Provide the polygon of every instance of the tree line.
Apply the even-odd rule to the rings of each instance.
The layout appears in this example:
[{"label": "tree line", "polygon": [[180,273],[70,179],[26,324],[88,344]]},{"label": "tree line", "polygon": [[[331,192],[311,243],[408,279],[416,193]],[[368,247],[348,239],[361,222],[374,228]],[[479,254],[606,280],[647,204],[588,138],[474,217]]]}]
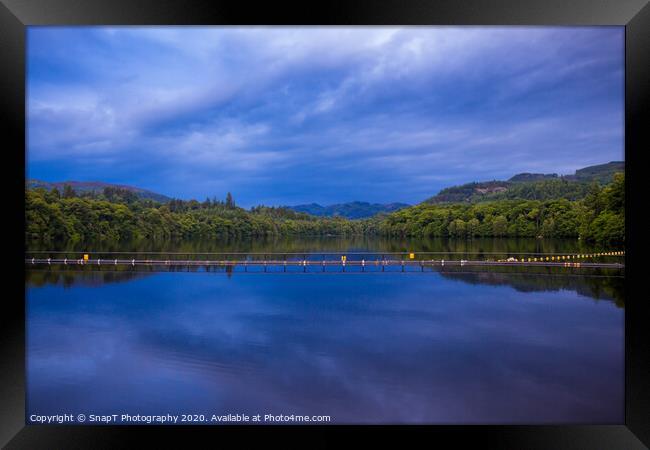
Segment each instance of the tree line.
[{"label": "tree line", "polygon": [[215,200],[198,201],[173,200],[163,205],[148,199],[140,199],[131,192],[112,188],[105,189],[103,193],[61,194],[55,189],[49,191],[39,188],[26,190],[26,237],[29,242],[35,240],[61,242],[125,241],[145,239],[204,238],[218,239],[244,237],[310,235],[335,235],[344,236],[364,233],[363,224],[338,218],[318,218],[281,208],[257,207],[250,211],[237,207],[231,195],[223,202]]},{"label": "tree line", "polygon": [[214,198],[203,201],[175,199],[163,204],[149,199],[141,199],[133,192],[118,188],[106,188],[101,192],[77,193],[67,185],[62,192],[40,188],[26,190],[26,241],[60,242],[127,241],[144,239],[209,238],[219,239],[228,238],[274,236],[339,236],[372,235],[410,237],[445,237],[465,239],[475,237],[507,237],[580,238],[587,242],[608,243],[624,243],[624,175],[620,174],[607,186],[591,185],[584,198],[573,200],[565,198],[538,200],[507,198],[478,203],[421,204],[368,219],[350,220],[338,217],[317,217],[280,207],[257,206],[248,210],[238,207],[229,192],[224,202]]}]

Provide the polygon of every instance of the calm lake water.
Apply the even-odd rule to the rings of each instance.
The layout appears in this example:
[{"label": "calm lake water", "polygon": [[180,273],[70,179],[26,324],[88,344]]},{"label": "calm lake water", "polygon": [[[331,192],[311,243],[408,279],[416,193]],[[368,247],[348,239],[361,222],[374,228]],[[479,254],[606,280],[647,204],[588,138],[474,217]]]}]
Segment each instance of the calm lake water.
[{"label": "calm lake water", "polygon": [[[622,423],[624,418],[624,293],[621,272],[503,271],[440,270],[421,273],[285,273],[164,272],[79,268],[28,269],[26,281],[27,315],[27,415],[80,414],[146,414],[157,415],[204,414],[208,420],[215,414],[329,415],[332,423]],[[466,242],[423,242],[327,240],[265,243],[228,243],[227,251],[327,251],[357,250],[390,251],[416,250],[441,251],[587,251],[576,242],[495,240]],[[223,245],[184,243],[164,251],[224,251]]]}]

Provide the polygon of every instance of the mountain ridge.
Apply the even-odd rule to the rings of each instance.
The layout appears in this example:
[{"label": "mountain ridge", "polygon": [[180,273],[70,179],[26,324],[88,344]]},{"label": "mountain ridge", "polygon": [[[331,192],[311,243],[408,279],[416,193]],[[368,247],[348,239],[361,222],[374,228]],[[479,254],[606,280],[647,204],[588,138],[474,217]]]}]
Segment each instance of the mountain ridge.
[{"label": "mountain ridge", "polygon": [[285,206],[285,208],[304,213],[320,217],[343,217],[349,219],[359,219],[372,217],[380,214],[393,212],[411,206],[408,204],[396,202],[384,204],[359,201],[353,201],[342,203],[332,204],[324,206],[317,203],[313,203],[290,206]]},{"label": "mountain ridge", "polygon": [[102,193],[104,188],[116,188],[126,190],[135,193],[139,197],[145,199],[149,199],[163,203],[169,202],[172,198],[162,194],[145,189],[128,185],[104,182],[100,181],[76,181],[72,180],[56,182],[52,182],[36,179],[26,179],[26,188],[44,188],[48,190],[57,189],[61,192],[67,184],[76,192],[84,193],[87,192]]}]

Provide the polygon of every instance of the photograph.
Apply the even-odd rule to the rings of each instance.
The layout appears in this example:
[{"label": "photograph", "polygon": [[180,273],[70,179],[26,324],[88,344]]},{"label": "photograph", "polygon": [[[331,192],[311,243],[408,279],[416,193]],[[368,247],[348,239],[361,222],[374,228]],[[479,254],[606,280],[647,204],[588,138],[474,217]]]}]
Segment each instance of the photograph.
[{"label": "photograph", "polygon": [[26,425],[204,425],[626,425],[625,175],[626,103],[626,26],[441,26],[294,26],[30,25],[25,28],[25,181],[24,185],[25,417]]}]

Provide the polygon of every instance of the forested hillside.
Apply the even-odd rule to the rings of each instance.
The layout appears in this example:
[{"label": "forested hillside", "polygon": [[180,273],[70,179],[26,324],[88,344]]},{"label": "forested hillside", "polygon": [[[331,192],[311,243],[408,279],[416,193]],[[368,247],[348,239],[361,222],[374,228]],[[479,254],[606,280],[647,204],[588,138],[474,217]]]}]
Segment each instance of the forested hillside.
[{"label": "forested hillside", "polygon": [[26,188],[43,188],[49,191],[55,189],[62,192],[67,185],[77,194],[100,194],[106,189],[114,189],[131,192],[141,199],[150,199],[159,202],[164,203],[172,199],[171,198],[159,193],[136,187],[125,185],[121,185],[97,181],[77,181],[51,182],[29,178],[26,182]]},{"label": "forested hillside", "polygon": [[595,242],[624,242],[624,174],[617,174],[612,183],[604,187],[594,184],[590,185],[584,199],[571,201],[565,198],[545,200],[504,199],[478,203],[422,204],[393,213],[377,224],[379,232],[385,234],[415,236],[445,236],[460,237],[483,236],[508,237],[573,237]]},{"label": "forested hillside", "polygon": [[606,164],[591,166],[576,170],[574,174],[561,176],[554,174],[520,173],[505,181],[474,182],[443,189],[436,195],[424,201],[426,203],[454,203],[461,202],[474,203],[508,199],[531,200],[549,200],[560,199],[575,200],[584,199],[591,190],[593,185],[602,186],[612,182],[616,174],[624,173],[624,162],[611,162]]}]

